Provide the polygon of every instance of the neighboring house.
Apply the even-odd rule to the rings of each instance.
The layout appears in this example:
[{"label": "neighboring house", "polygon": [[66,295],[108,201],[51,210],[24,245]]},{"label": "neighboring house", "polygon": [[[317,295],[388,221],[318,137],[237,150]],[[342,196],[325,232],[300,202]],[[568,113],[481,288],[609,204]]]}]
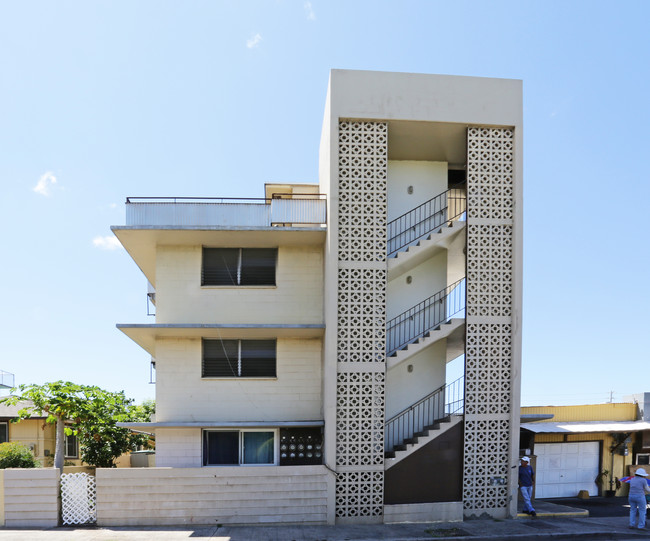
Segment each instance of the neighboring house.
[{"label": "neighboring house", "polygon": [[[219,521],[267,521],[275,496],[308,499],[299,487],[302,477],[314,508],[324,509],[328,522],[366,522],[516,515],[520,375],[522,242],[522,100],[521,81],[432,75],[333,70],[330,77],[320,148],[319,184],[267,184],[262,200],[128,198],[126,225],[111,228],[150,283],[149,298],[156,302],[155,324],[121,324],[117,327],[152,355],[156,370],[156,422],[125,425],[156,432],[156,466],[183,468],[213,468],[215,478],[227,478],[229,494],[267,490],[269,495],[264,506]],[[464,354],[464,380],[448,381],[446,364]],[[320,521],[322,515],[298,507],[294,514],[272,520]],[[291,170],[291,140],[286,141],[287,156],[278,158]],[[278,467],[291,482],[278,486]]]},{"label": "neighboring house", "polygon": [[[10,420],[17,418],[19,410],[29,405],[29,402],[25,401],[13,406],[0,403],[0,443],[7,442],[17,442],[29,448],[37,459],[45,466],[52,466],[55,451],[56,435],[55,424],[49,424],[44,421],[46,417],[33,414],[30,418],[14,423]],[[65,462],[81,466],[78,441],[75,435],[65,436]]]},{"label": "neighboring house", "polygon": [[[642,408],[644,402],[631,400],[630,402],[569,406],[522,407],[521,440],[522,453],[532,454],[536,471],[536,498],[575,497],[582,490],[586,490],[591,496],[604,495],[609,491],[616,491],[617,495],[627,494],[627,485],[616,486],[616,480],[628,476],[633,465],[647,465],[650,458],[650,410]],[[534,415],[545,415],[550,420],[538,422],[526,422]],[[595,480],[599,473],[606,470],[608,474],[603,476],[602,484],[596,484]],[[649,400],[650,393],[644,393]]]}]

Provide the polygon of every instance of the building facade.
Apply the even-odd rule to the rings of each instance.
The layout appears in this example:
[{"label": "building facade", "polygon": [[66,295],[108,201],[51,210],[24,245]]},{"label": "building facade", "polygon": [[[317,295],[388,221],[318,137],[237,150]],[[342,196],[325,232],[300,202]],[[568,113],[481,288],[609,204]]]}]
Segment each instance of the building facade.
[{"label": "building facade", "polygon": [[[322,131],[318,185],[266,185],[265,198],[259,202],[168,199],[127,199],[127,224],[112,229],[149,281],[156,307],[156,323],[117,326],[152,355],[156,367],[156,422],[147,426],[156,432],[156,466],[201,469],[237,482],[254,474],[257,485],[241,492],[249,495],[269,476],[273,496],[246,505],[253,510],[244,519],[233,511],[227,521],[263,521],[270,501],[280,501],[276,515],[291,521],[332,523],[448,519],[484,515],[507,517],[516,515],[516,466],[518,455],[521,319],[522,135],[521,82],[513,80],[333,70],[330,77]],[[278,473],[306,485],[287,494],[277,484]],[[305,503],[299,518],[283,514],[291,498]],[[463,363],[462,378],[452,381],[447,369],[449,362]]]}]

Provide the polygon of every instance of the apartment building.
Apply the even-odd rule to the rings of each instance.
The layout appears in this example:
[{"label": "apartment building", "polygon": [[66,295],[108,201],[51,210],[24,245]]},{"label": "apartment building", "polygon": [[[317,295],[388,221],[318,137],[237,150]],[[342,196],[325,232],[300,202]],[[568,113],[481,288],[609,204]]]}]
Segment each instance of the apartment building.
[{"label": "apartment building", "polygon": [[[521,81],[434,75],[336,70],[331,71],[322,130],[318,184],[267,184],[261,200],[128,198],[126,225],[111,228],[148,280],[156,311],[154,324],[119,324],[118,328],[151,354],[156,370],[156,421],[146,426],[156,434],[156,465],[215,479],[214,502],[222,502],[218,492],[228,486],[230,507],[218,503],[220,521],[233,523],[265,521],[351,523],[452,519],[486,514],[502,518],[516,515],[521,329],[522,161],[522,104]],[[446,366],[452,361],[464,364],[463,377],[452,380]]]}]

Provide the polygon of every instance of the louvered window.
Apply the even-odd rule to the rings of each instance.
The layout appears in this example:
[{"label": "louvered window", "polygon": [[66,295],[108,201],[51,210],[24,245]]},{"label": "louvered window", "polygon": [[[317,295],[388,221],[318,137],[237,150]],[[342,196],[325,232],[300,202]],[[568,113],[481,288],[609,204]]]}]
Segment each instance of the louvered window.
[{"label": "louvered window", "polygon": [[202,286],[231,286],[276,285],[275,276],[276,272],[277,248],[204,248],[202,264]]},{"label": "louvered window", "polygon": [[267,377],[276,377],[276,340],[231,340],[203,339],[202,377],[209,378],[222,378],[239,377],[244,378]]}]

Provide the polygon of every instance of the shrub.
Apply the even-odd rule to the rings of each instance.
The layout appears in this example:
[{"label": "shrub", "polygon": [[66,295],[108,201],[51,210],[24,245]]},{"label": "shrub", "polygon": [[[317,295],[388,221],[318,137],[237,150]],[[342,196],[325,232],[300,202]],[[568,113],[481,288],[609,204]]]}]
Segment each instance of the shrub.
[{"label": "shrub", "polygon": [[16,442],[0,443],[0,469],[11,468],[33,468],[40,467],[40,463],[35,458],[31,451],[26,447]]}]

